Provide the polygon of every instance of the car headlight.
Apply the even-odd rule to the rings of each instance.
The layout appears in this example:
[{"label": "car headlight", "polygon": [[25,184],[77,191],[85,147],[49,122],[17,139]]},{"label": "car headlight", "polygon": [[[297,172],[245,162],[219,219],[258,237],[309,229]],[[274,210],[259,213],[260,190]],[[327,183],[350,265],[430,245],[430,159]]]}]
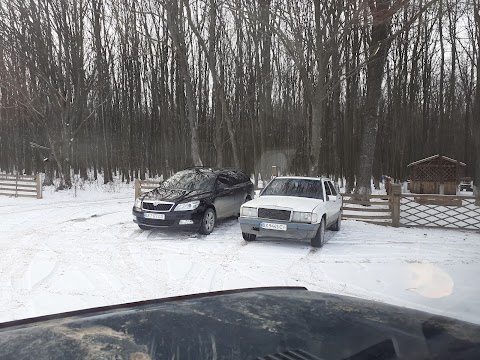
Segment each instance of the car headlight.
[{"label": "car headlight", "polygon": [[187,211],[196,209],[200,204],[200,201],[198,200],[194,200],[196,201],[193,201],[185,203],[181,203],[176,206],[174,210],[175,211]]},{"label": "car headlight", "polygon": [[137,198],[135,201],[134,207],[137,209],[141,209],[142,202],[141,198]]},{"label": "car headlight", "polygon": [[242,206],[240,212],[242,217],[258,217],[258,210],[257,208],[249,207]]},{"label": "car headlight", "polygon": [[312,221],[312,213],[308,212],[293,212],[292,221],[293,222],[298,222],[311,223]]}]

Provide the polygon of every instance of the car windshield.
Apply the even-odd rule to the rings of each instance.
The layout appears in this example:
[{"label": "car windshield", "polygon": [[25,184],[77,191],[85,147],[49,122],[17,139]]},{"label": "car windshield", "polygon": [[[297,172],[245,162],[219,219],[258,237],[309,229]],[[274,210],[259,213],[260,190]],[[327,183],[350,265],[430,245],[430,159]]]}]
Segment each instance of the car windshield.
[{"label": "car windshield", "polygon": [[181,171],[172,176],[162,183],[160,187],[172,189],[199,190],[211,191],[215,183],[215,174],[208,172],[202,171],[189,170],[185,171]]},{"label": "car windshield", "polygon": [[[364,298],[480,323],[480,189],[480,0],[0,0],[0,301],[0,322],[128,302],[230,289],[285,285]],[[210,332],[197,330],[193,320],[192,337],[207,350]],[[340,344],[338,358],[349,358]],[[136,337],[119,325],[120,334]]]},{"label": "car windshield", "polygon": [[323,199],[323,193],[321,183],[319,180],[302,179],[284,178],[286,179],[274,179],[267,187],[262,194],[262,196],[266,195],[287,196],[291,196],[308,198]]}]

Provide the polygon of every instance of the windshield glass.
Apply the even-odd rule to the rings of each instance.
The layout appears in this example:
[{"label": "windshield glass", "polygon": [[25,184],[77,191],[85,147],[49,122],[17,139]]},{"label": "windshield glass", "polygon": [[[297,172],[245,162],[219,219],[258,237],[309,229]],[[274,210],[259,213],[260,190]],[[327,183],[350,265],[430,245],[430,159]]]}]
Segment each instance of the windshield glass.
[{"label": "windshield glass", "polygon": [[321,183],[319,180],[297,179],[293,179],[274,179],[268,186],[262,194],[262,196],[266,195],[287,196],[291,196],[308,198],[323,199],[323,193]]},{"label": "windshield glass", "polygon": [[174,175],[161,184],[161,187],[165,188],[174,189],[195,190],[199,190],[212,191],[215,181],[215,174],[208,172],[196,171],[192,171],[188,170],[179,172]]},{"label": "windshield glass", "polygon": [[[157,298],[261,286],[299,286],[314,291],[343,294],[480,323],[480,188],[480,0],[143,0],[0,0],[0,310],[0,324],[12,320]],[[193,321],[192,338],[209,350],[210,334]],[[324,341],[342,352],[336,358],[348,358],[343,343]],[[112,353],[91,358],[131,357]],[[235,353],[238,359],[268,356],[264,354],[248,357]],[[137,341],[126,327],[121,332]],[[184,358],[178,354],[156,358]]]}]

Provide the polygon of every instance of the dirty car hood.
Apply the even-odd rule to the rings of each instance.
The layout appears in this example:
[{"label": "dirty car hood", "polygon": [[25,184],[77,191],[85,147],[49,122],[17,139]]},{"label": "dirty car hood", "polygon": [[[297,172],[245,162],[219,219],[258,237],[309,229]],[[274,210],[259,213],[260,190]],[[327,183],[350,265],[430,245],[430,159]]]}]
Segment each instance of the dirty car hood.
[{"label": "dirty car hood", "polygon": [[480,358],[480,326],[426,313],[348,297],[307,291],[303,288],[268,288],[230,291],[142,302],[73,312],[0,324],[0,359],[78,359],[111,358],[134,359],[249,359],[278,354],[294,359],[362,359],[379,358],[388,359],[405,358],[409,359],[426,358],[448,359],[452,358],[475,359]]}]

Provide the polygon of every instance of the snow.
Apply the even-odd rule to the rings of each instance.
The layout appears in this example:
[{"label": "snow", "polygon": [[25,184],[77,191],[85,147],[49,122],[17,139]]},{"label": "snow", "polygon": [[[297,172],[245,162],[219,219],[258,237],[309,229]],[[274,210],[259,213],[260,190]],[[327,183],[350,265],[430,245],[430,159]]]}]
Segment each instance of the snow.
[{"label": "snow", "polygon": [[56,192],[51,187],[44,190],[44,200],[0,197],[0,290],[0,322],[86,308],[179,295],[228,289],[262,286],[304,286],[311,290],[349,295],[418,309],[480,323],[480,288],[476,281],[480,276],[480,233],[471,231],[412,228],[395,228],[345,220],[339,233],[327,231],[328,241],[324,248],[312,251],[308,241],[262,238],[250,243],[243,241],[237,219],[222,221],[210,236],[202,236],[194,233],[163,230],[142,231],[132,221],[133,185],[117,184],[104,186],[91,182],[68,191]]}]

